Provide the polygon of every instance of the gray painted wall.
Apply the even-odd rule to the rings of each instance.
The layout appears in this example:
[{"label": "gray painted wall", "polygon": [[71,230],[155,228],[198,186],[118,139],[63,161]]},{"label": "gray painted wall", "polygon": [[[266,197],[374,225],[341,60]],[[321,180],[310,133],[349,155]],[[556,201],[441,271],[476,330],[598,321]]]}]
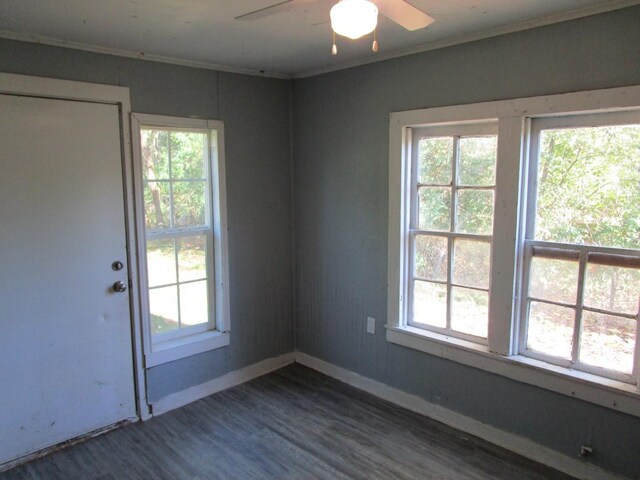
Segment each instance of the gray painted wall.
[{"label": "gray painted wall", "polygon": [[[429,401],[575,457],[581,444],[592,444],[595,454],[590,461],[609,470],[640,479],[640,419],[385,342],[384,326],[386,314],[388,181],[388,113],[395,111],[640,84],[640,7],[633,8],[355,68],[293,82],[296,299],[296,343],[298,350],[422,397]],[[377,318],[376,335],[365,334],[366,315]]]},{"label": "gray painted wall", "polygon": [[215,378],[228,372],[293,350],[292,319],[292,273],[290,177],[290,82],[151,62],[0,39],[0,71],[130,87],[133,112],[224,120],[225,128],[230,284],[232,329],[230,346],[152,368],[147,373],[148,397],[153,400]]}]

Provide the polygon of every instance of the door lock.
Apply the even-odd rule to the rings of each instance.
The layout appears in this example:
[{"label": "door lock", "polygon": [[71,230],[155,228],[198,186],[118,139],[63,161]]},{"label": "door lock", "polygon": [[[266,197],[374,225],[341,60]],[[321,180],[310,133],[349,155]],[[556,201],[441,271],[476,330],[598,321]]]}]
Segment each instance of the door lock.
[{"label": "door lock", "polygon": [[125,283],[121,281],[116,281],[112,286],[113,291],[121,293],[126,291],[127,287]]},{"label": "door lock", "polygon": [[112,268],[114,271],[118,271],[122,270],[124,266],[122,262],[120,261],[114,261],[112,264]]}]

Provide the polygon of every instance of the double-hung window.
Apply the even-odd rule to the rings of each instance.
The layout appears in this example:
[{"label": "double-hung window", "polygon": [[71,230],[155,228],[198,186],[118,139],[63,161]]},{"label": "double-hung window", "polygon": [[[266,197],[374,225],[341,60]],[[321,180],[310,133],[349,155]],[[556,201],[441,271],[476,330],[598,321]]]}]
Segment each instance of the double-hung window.
[{"label": "double-hung window", "polygon": [[226,235],[223,129],[222,122],[133,114],[136,170],[138,178],[139,228],[144,232],[140,257],[144,265],[141,284],[147,365],[154,365],[228,344],[229,317],[228,310]]},{"label": "double-hung window", "polygon": [[531,123],[531,165],[529,173],[528,213],[524,249],[524,272],[522,314],[523,324],[520,349],[527,356],[625,381],[633,381],[637,343],[640,288],[640,140],[640,117],[635,113],[615,113],[533,119]]},{"label": "double-hung window", "polygon": [[640,416],[640,117],[640,87],[625,88],[393,113],[390,122],[388,310],[387,337],[389,341]]},{"label": "double-hung window", "polygon": [[418,327],[486,343],[488,320],[488,304],[490,280],[490,263],[494,202],[497,124],[484,124],[414,129],[411,147],[412,165],[412,186],[410,238],[411,278],[408,290],[410,301],[408,324]]}]

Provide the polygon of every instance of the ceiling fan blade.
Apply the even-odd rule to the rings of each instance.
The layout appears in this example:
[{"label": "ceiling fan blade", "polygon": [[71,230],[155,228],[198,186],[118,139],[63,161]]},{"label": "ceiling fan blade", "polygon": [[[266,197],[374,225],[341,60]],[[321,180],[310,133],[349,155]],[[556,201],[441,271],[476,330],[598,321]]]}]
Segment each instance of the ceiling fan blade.
[{"label": "ceiling fan blade", "polygon": [[378,8],[380,13],[397,23],[406,29],[411,31],[427,27],[436,20],[419,9],[403,0],[375,0],[374,2]]},{"label": "ceiling fan blade", "polygon": [[286,11],[293,7],[289,4],[295,3],[295,0],[285,0],[270,6],[266,7],[235,17],[235,20],[244,20],[251,21],[256,20],[279,13],[279,12]]}]

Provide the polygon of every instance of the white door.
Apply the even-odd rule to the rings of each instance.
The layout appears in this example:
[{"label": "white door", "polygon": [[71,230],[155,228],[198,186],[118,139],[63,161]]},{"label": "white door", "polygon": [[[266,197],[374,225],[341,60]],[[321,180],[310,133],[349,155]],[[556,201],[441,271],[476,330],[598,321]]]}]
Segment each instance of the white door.
[{"label": "white door", "polygon": [[[41,449],[136,416],[130,315],[128,291],[115,292],[112,285],[120,280],[128,287],[119,107],[114,105],[7,95],[0,95],[0,464]],[[115,271],[111,264],[122,261],[123,269]]]}]

